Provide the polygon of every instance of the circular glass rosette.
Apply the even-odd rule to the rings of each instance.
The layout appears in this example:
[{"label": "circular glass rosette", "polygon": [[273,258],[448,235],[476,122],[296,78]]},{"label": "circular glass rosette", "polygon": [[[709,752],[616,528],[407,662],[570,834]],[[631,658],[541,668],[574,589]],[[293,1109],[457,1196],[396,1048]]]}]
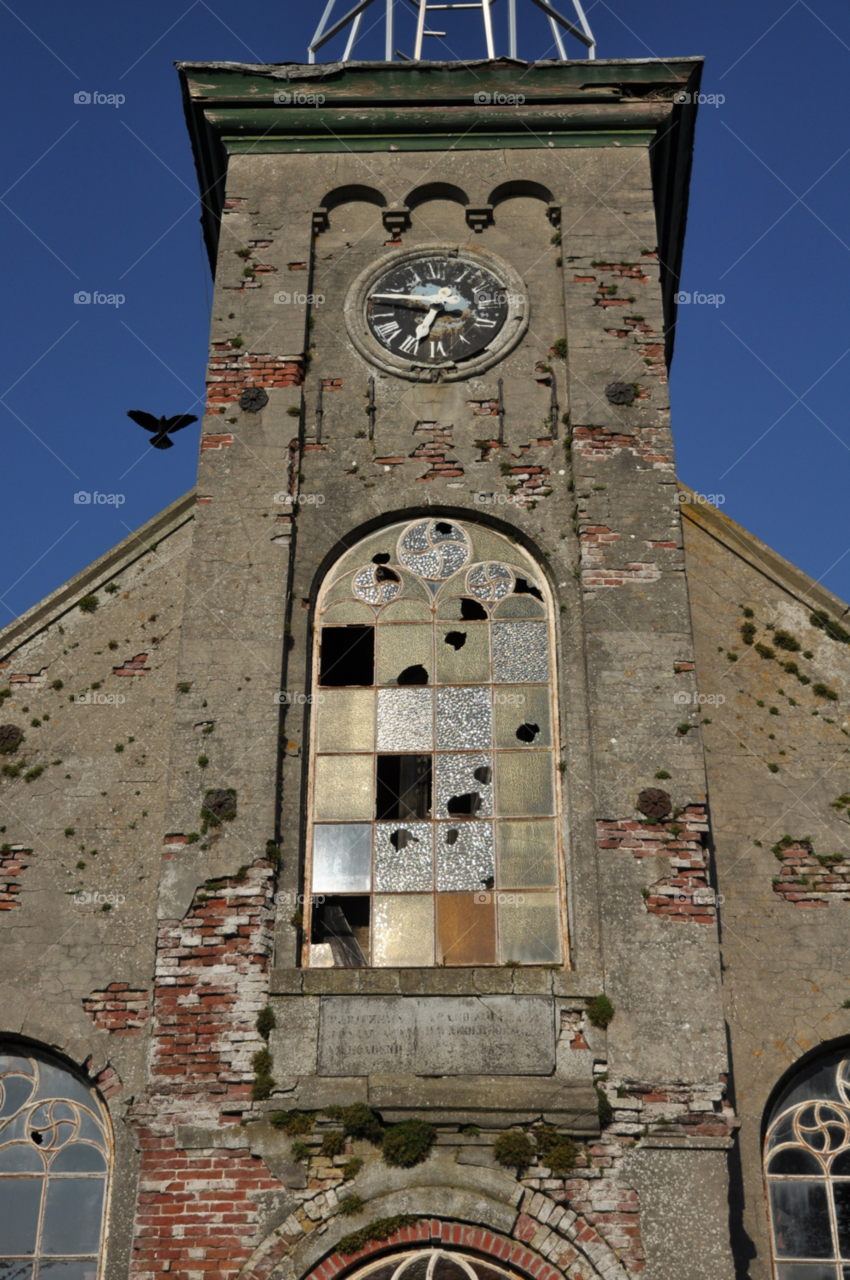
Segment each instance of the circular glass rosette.
[{"label": "circular glass rosette", "polygon": [[413,573],[426,580],[439,582],[445,581],[465,565],[470,555],[470,546],[467,536],[459,526],[451,522],[442,520],[424,520],[408,526],[399,538],[398,557],[402,564]]},{"label": "circular glass rosette", "polygon": [[481,602],[490,603],[498,602],[511,593],[514,585],[514,573],[506,566],[497,562],[487,562],[472,566],[466,576],[466,584],[468,593]]},{"label": "circular glass rosette", "polygon": [[387,566],[370,564],[354,573],[352,581],[352,591],[357,598],[371,605],[377,606],[385,604],[398,598],[402,591],[401,576]]}]

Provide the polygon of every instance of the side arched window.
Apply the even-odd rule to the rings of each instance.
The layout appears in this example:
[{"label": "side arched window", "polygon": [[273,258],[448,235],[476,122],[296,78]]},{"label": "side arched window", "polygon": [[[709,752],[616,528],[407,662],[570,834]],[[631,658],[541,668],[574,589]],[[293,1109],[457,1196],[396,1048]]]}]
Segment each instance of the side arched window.
[{"label": "side arched window", "polygon": [[846,1049],[815,1060],[795,1074],[782,1091],[772,1109],[766,1135],[764,1152],[776,1280],[845,1280],[850,1274],[850,1055]]},{"label": "side arched window", "polygon": [[111,1157],[111,1131],[104,1107],[86,1084],[46,1052],[0,1043],[0,1275],[5,1280],[97,1280],[102,1249]]},{"label": "side arched window", "polygon": [[544,578],[527,552],[495,531],[462,521],[420,518],[370,535],[344,555],[327,577],[318,600],[314,671],[304,962],[314,966],[409,966],[561,963],[564,954],[563,901],[555,746],[558,742],[551,599]]}]

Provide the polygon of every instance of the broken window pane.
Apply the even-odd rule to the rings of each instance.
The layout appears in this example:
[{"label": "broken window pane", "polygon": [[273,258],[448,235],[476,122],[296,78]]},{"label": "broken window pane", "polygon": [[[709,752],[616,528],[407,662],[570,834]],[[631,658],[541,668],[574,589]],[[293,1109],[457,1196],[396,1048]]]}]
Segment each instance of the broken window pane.
[{"label": "broken window pane", "polygon": [[321,638],[319,683],[324,686],[370,686],[374,684],[374,654],[375,632],[374,627],[361,627],[357,626],[337,627],[322,627]]},{"label": "broken window pane", "polygon": [[[384,685],[430,683],[432,666],[432,627],[413,624],[398,624],[379,628],[378,641],[378,685]],[[414,672],[415,668],[421,668],[421,676]]]},{"label": "broken window pane", "polygon": [[323,893],[369,892],[371,886],[372,829],[370,823],[358,824],[319,824],[314,827],[313,854],[313,893]]},{"label": "broken window pane", "polygon": [[490,678],[490,651],[489,626],[480,624],[460,625],[450,623],[438,623],[436,639],[437,682],[443,684],[459,684],[488,682]]},{"label": "broken window pane", "polygon": [[485,890],[493,887],[495,874],[494,863],[493,827],[491,822],[441,822],[436,825],[436,874],[438,891]]},{"label": "broken window pane", "polygon": [[379,820],[406,819],[425,819],[431,817],[431,797],[432,785],[431,756],[418,755],[378,755],[377,760],[377,792],[375,817]]},{"label": "broken window pane", "polygon": [[517,748],[526,744],[540,747],[552,745],[551,728],[551,695],[549,686],[519,685],[508,685],[497,688],[493,695],[496,747]]},{"label": "broken window pane", "polygon": [[338,967],[361,967],[369,964],[370,942],[370,897],[350,896],[327,897],[313,906],[311,942],[315,945],[329,947],[334,965]]},{"label": "broken window pane", "polygon": [[375,825],[375,891],[394,892],[431,890],[433,886],[432,824],[423,822],[381,823]]},{"label": "broken window pane", "polygon": [[440,818],[454,817],[459,818],[492,817],[492,758],[489,754],[477,753],[438,755],[436,769],[437,789],[436,816]]}]

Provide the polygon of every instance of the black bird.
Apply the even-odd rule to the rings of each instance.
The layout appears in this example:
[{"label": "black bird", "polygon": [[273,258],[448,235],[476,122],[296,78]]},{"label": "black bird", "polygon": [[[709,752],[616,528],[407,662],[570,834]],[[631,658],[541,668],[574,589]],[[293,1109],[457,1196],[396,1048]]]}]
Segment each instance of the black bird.
[{"label": "black bird", "polygon": [[168,449],[172,447],[173,443],[168,436],[190,425],[198,420],[197,416],[189,414],[176,416],[166,419],[164,415],[157,418],[143,411],[130,410],[127,415],[135,422],[149,432],[153,433],[153,438],[150,442],[153,447],[159,449]]}]

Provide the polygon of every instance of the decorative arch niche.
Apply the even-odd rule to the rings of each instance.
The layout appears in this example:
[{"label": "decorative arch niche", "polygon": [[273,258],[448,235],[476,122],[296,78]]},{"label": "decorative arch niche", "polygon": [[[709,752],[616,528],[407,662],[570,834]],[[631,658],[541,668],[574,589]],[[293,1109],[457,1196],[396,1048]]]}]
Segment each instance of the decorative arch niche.
[{"label": "decorative arch niche", "polygon": [[0,1273],[21,1280],[95,1280],[102,1272],[112,1160],[112,1131],[105,1106],[87,1084],[53,1056],[39,1049],[0,1041]]},{"label": "decorative arch niche", "polygon": [[325,578],[317,602],[314,653],[303,963],[322,967],[562,964],[566,951],[558,770],[554,764],[558,737],[552,600],[545,577],[529,553],[503,534],[467,520],[418,517],[370,534],[341,557]]},{"label": "decorative arch niche", "polygon": [[769,1111],[764,1142],[764,1161],[775,1280],[844,1280],[850,1273],[850,1048],[846,1047],[819,1056],[794,1072],[780,1090]]}]

